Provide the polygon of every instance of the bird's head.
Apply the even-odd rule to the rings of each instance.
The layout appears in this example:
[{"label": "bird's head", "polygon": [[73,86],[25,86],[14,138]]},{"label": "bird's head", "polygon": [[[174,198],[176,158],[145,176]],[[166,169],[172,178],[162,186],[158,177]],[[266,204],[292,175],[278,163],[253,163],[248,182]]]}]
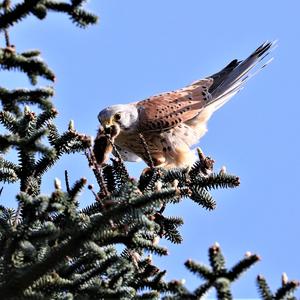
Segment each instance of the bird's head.
[{"label": "bird's head", "polygon": [[138,112],[136,106],[132,104],[127,104],[123,105],[121,104],[119,105],[115,105],[108,107],[104,109],[98,114],[98,118],[101,124],[104,128],[105,129],[107,129],[114,125],[115,126],[119,127],[121,131],[124,130],[128,130],[132,129],[134,124],[138,119]]}]

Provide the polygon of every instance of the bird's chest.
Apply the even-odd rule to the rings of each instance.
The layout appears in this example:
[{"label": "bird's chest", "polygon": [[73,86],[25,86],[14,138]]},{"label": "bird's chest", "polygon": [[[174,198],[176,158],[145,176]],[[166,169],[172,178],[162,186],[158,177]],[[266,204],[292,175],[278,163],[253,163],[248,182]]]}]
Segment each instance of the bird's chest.
[{"label": "bird's chest", "polygon": [[129,150],[135,149],[138,147],[139,141],[139,137],[137,132],[135,131],[130,131],[126,132],[126,131],[124,132],[120,132],[120,134],[116,137],[115,141],[116,145],[122,148],[131,149]]}]

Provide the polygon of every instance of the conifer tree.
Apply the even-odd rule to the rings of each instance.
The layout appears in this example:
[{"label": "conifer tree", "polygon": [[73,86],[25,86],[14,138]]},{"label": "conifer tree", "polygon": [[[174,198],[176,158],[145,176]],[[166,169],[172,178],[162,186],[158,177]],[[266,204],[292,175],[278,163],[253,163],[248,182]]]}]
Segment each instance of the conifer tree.
[{"label": "conifer tree", "polygon": [[[35,87],[40,77],[55,82],[55,74],[41,58],[40,50],[19,52],[18,47],[11,44],[9,29],[31,14],[42,21],[50,11],[66,14],[75,25],[84,28],[97,23],[97,17],[83,8],[85,0],[58,1],[38,0],[0,1],[0,32],[5,38],[5,44],[0,47],[0,69],[24,73],[29,79],[32,87],[10,90],[0,85],[0,101],[1,105],[0,120],[2,126],[0,134],[0,181],[5,184],[14,183],[19,185],[19,191],[16,196],[17,210],[0,205],[0,299],[160,299],[201,299],[210,289],[215,289],[218,299],[233,299],[231,284],[245,271],[260,259],[257,255],[249,253],[230,269],[225,266],[225,260],[218,243],[209,248],[210,267],[188,260],[185,264],[187,269],[201,277],[203,281],[195,291],[189,291],[181,281],[165,281],[164,276],[167,272],[156,267],[150,254],[168,256],[168,250],[158,244],[160,239],[166,239],[175,244],[181,243],[182,239],[179,229],[183,222],[182,218],[165,216],[164,212],[166,207],[187,198],[197,203],[200,207],[210,210],[215,209],[216,203],[209,191],[218,188],[233,188],[239,185],[239,178],[221,171],[213,172],[213,161],[199,150],[199,159],[190,169],[166,169],[149,166],[138,179],[131,178],[118,152],[111,162],[100,167],[97,163],[93,153],[91,137],[77,132],[71,120],[66,132],[60,133],[54,123],[58,113],[51,100],[54,91],[53,87]],[[84,209],[79,208],[79,192],[88,184],[84,176],[71,184],[65,171],[66,191],[58,179],[54,180],[54,189],[51,195],[46,196],[41,193],[41,184],[45,174],[61,157],[76,152],[84,152],[95,178],[96,186],[88,185],[94,203]],[[295,299],[293,292],[300,283],[296,281],[289,281],[284,274],[281,287],[273,294],[263,276],[257,276],[257,285],[262,299]],[[14,150],[19,158],[15,161],[10,160],[6,154]],[[124,251],[118,251],[116,244],[124,245]],[[9,200],[14,201],[13,194]]]}]

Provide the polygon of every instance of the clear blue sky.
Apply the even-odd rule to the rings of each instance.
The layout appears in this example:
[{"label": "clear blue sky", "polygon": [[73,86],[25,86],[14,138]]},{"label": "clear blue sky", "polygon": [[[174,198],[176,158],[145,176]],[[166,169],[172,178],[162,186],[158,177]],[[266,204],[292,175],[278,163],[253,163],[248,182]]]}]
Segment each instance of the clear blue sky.
[{"label": "clear blue sky", "polygon": [[[179,88],[195,80],[216,72],[232,59],[245,57],[265,40],[279,39],[279,46],[272,54],[275,58],[271,64],[247,84],[246,88],[216,113],[210,121],[208,134],[201,140],[200,145],[204,152],[215,159],[217,169],[226,164],[228,172],[241,176],[241,186],[234,190],[222,190],[213,192],[218,204],[215,211],[209,213],[188,200],[169,209],[167,214],[183,216],[185,221],[182,231],[184,238],[182,245],[170,247],[170,256],[154,260],[169,270],[168,279],[185,278],[189,287],[195,287],[201,281],[184,269],[183,262],[189,258],[207,263],[207,248],[216,241],[220,243],[230,266],[242,257],[247,250],[261,255],[262,261],[244,275],[233,287],[234,298],[256,298],[257,294],[254,281],[257,274],[264,274],[273,290],[280,285],[280,277],[283,270],[292,279],[300,279],[300,252],[299,149],[299,119],[300,101],[298,93],[299,79],[300,28],[299,23],[300,2],[296,0],[276,1],[245,1],[153,0],[149,1],[131,0],[94,0],[89,2],[88,7],[101,16],[99,25],[85,30],[74,28],[65,15],[50,15],[45,23],[31,18],[15,27],[10,34],[19,51],[35,48],[42,49],[43,56],[57,74],[55,103],[60,113],[57,122],[61,131],[67,128],[68,121],[73,118],[79,131],[92,135],[96,133],[98,112],[108,105],[135,101],[159,92]],[[85,176],[91,182],[95,181],[83,155],[73,155],[59,162],[47,175],[43,189],[44,194],[52,191],[51,181],[56,177],[63,178],[64,169],[68,169],[72,180]],[[24,77],[15,76],[4,72],[0,77],[3,86],[19,87],[29,84]],[[12,187],[5,187],[1,201],[10,206],[15,206]],[[132,176],[138,176],[144,164],[128,164]],[[93,198],[87,190],[81,197],[81,205],[86,206]]]}]

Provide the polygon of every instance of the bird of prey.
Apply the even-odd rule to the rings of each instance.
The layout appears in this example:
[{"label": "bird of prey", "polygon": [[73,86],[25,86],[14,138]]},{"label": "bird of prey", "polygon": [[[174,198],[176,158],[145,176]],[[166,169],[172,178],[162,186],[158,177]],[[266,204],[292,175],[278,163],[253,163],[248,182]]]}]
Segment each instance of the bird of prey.
[{"label": "bird of prey", "polygon": [[[212,75],[194,82],[184,88],[150,97],[144,100],[132,103],[109,106],[101,111],[98,116],[101,125],[94,143],[94,152],[98,163],[104,163],[112,149],[109,141],[113,143],[124,161],[136,161],[143,160],[150,165],[149,157],[150,153],[154,165],[166,168],[190,166],[196,160],[192,148],[207,131],[207,122],[214,112],[222,106],[238,92],[242,89],[247,80],[254,75],[270,61],[264,64],[254,72],[249,72],[266,57],[274,46],[276,42],[265,42],[259,47],[246,59],[239,61],[235,59],[220,71]],[[112,128],[113,130],[109,140],[105,139]],[[140,140],[141,135],[144,139],[144,145]],[[144,151],[146,143],[148,151]]]}]

